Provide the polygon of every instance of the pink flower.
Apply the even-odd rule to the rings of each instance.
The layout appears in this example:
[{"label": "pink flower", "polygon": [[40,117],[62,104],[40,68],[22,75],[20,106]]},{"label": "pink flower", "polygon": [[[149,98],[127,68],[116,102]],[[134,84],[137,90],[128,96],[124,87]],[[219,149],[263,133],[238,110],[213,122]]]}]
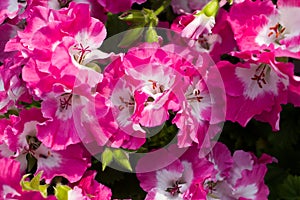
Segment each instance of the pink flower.
[{"label": "pink flower", "polygon": [[50,95],[42,102],[41,106],[41,110],[43,114],[43,117],[49,119],[43,123],[39,124],[38,127],[37,137],[48,147],[56,150],[60,150],[65,149],[68,145],[72,144],[76,144],[80,142],[80,138],[77,131],[76,127],[74,123],[73,109],[77,109],[82,106],[79,101],[74,101],[73,95],[70,91],[69,93],[66,92],[57,96],[54,94],[50,96]]},{"label": "pink flower", "polygon": [[[198,158],[199,152],[197,148],[193,147],[186,152],[180,159],[177,159],[169,152],[161,150],[161,158],[163,163],[167,160],[174,160],[169,165],[161,169],[161,168],[151,172],[143,173],[138,173],[137,176],[140,181],[140,186],[148,193],[146,197],[147,200],[151,200],[184,199],[205,199],[207,191],[203,186],[204,182],[213,175],[214,172],[213,165],[204,158]],[[153,162],[148,159],[146,154],[146,156],[139,160],[137,167],[137,171],[143,171],[148,168],[148,161]],[[153,163],[149,164],[153,167]]]},{"label": "pink flower", "polygon": [[[172,29],[175,30],[180,30],[182,37],[191,38],[191,39],[195,39],[197,40],[201,34],[206,33],[211,33],[211,29],[212,29],[215,23],[215,19],[214,16],[207,16],[203,13],[198,11],[193,14],[189,14],[184,16],[180,16],[174,23],[177,24],[178,22],[178,25],[172,25]],[[174,27],[178,26],[177,27],[177,28]]]},{"label": "pink flower", "polygon": [[20,184],[21,178],[22,178],[20,172],[20,163],[17,161],[12,159],[6,158],[0,158],[0,167],[1,165],[2,169],[0,172],[0,195],[1,199],[7,199],[26,200],[35,199],[40,200],[44,199],[55,200],[54,196],[52,196],[45,198],[39,193],[41,192],[31,192],[23,191]]},{"label": "pink flower", "polygon": [[78,84],[85,83],[93,86],[101,80],[101,74],[89,68],[88,65],[92,60],[109,57],[109,55],[101,52],[97,48],[101,46],[102,42],[106,36],[106,31],[104,25],[99,21],[90,17],[89,4],[79,4],[71,3],[68,8],[60,9],[58,11],[39,6],[33,7],[31,15],[27,20],[27,25],[24,31],[18,33],[18,36],[10,41],[6,46],[6,51],[19,50],[23,52],[24,58],[29,57],[29,62],[23,67],[22,76],[28,87],[33,91],[36,96],[40,97],[52,91],[52,86],[58,83],[66,86],[67,88],[72,89],[75,83]]},{"label": "pink flower", "polygon": [[210,33],[204,33],[200,36],[192,47],[197,49],[195,50],[200,51],[204,51],[209,53],[212,58],[214,62],[218,62],[223,54],[228,53],[233,50],[236,46],[236,43],[234,39],[232,30],[230,25],[227,19],[228,17],[228,13],[224,9],[220,9],[217,16],[216,17],[216,23],[214,27],[212,28],[212,32]]},{"label": "pink flower", "polygon": [[241,50],[255,50],[266,49],[275,50],[276,56],[287,56],[296,58],[300,57],[299,41],[300,35],[300,29],[294,25],[299,23],[299,13],[300,7],[291,1],[285,1],[285,3],[279,2],[277,10],[271,1],[255,1],[245,0],[244,2],[233,5],[230,11],[230,20],[238,45]]},{"label": "pink flower", "polygon": [[[203,145],[203,142],[207,140],[206,136],[207,137],[213,136],[208,133],[208,129],[213,127],[217,128],[217,123],[220,122],[218,119],[213,119],[211,108],[212,110],[212,100],[210,96],[209,91],[203,79],[195,75],[191,81],[191,83],[186,90],[184,94],[185,98],[182,100],[182,104],[181,109],[177,112],[175,117],[172,122],[177,125],[179,129],[178,136],[178,143],[179,147],[186,147],[191,146],[192,142],[194,142],[200,145]],[[215,121],[211,125],[210,122]],[[213,105],[217,107],[219,105]],[[212,132],[217,132],[216,130]],[[207,139],[209,140],[212,138]]]},{"label": "pink flower", "polygon": [[[85,151],[80,144],[74,145],[69,145],[65,150],[57,151],[51,149],[46,147],[42,142],[38,140],[37,135],[37,125],[45,121],[40,110],[34,108],[29,109],[31,110],[24,110],[20,112],[20,119],[15,125],[13,130],[7,133],[8,140],[7,144],[11,153],[10,157],[14,158],[20,162],[21,166],[21,173],[24,173],[27,168],[28,164],[26,157],[27,155],[33,157],[37,160],[37,173],[44,170],[43,176],[48,183],[50,182],[53,177],[58,176],[63,176],[69,180],[70,182],[74,182],[79,180],[89,165],[88,161],[84,156]],[[16,152],[15,154],[12,152]]]},{"label": "pink flower", "polygon": [[0,114],[3,113],[7,112],[7,110],[12,109],[21,108],[21,105],[19,105],[19,102],[24,102],[31,103],[32,99],[30,95],[29,94],[24,82],[20,77],[21,71],[21,66],[23,63],[23,59],[21,58],[17,55],[12,55],[12,57],[10,58],[5,59],[4,63],[0,68]]},{"label": "pink flower", "polygon": [[288,88],[290,81],[293,76],[293,64],[289,63],[283,63],[275,61],[275,56],[273,52],[250,52],[236,53],[232,54],[243,59],[243,61],[234,65],[226,61],[222,61],[217,64],[222,75],[226,90],[227,96],[227,112],[226,119],[239,122],[242,126],[246,126],[246,125],[252,117],[260,121],[267,122],[272,126],[273,130],[279,130],[279,114],[281,110],[281,104],[286,104],[288,99]]},{"label": "pink flower", "polygon": [[[212,116],[216,113],[211,111],[212,107],[212,101],[210,92],[207,87],[206,82],[219,77],[214,77],[214,73],[207,73],[208,65],[206,57],[200,57],[197,52],[197,57],[193,57],[192,52],[185,48],[180,48],[175,45],[160,47],[156,44],[148,45],[144,44],[139,47],[131,49],[124,57],[116,60],[105,69],[103,82],[99,84],[98,91],[108,98],[111,108],[105,120],[107,125],[108,119],[112,119],[114,122],[109,124],[116,124],[120,130],[129,135],[135,134],[135,138],[144,139],[145,132],[144,127],[149,128],[162,126],[165,122],[170,119],[170,110],[175,117],[172,122],[177,125],[180,130],[178,137],[178,145],[182,147],[190,146],[193,141],[201,145],[205,139],[207,143],[219,130],[219,124],[223,119],[218,115]],[[220,95],[214,103],[218,108],[218,112],[222,112],[222,100],[225,98],[220,98],[222,93],[220,91]],[[198,65],[193,65],[190,61],[200,59]],[[199,71],[201,71],[209,77],[202,77]],[[186,58],[182,53],[181,50],[188,54]],[[212,86],[211,91],[215,90],[218,86]],[[99,119],[100,127],[103,122]],[[209,128],[211,133],[207,134]],[[203,139],[207,136],[209,138]]]},{"label": "pink flower", "polygon": [[209,160],[215,164],[215,168],[218,172],[216,177],[206,183],[209,190],[209,194],[207,195],[207,199],[213,200],[214,199],[226,199],[230,200],[239,199],[252,199],[256,200],[261,199],[267,199],[269,192],[268,188],[264,183],[264,177],[267,171],[266,163],[267,164],[271,163],[276,160],[264,153],[259,160],[253,154],[239,150],[241,151],[235,151],[232,157],[229,151],[226,146],[218,142],[209,156]]},{"label": "pink flower", "polygon": [[[229,14],[224,9],[220,9],[215,19],[213,15],[211,18],[215,21],[216,19],[216,24],[212,24],[210,28],[204,27],[205,23],[204,22],[201,30],[201,26],[198,27],[200,31],[196,31],[194,36],[189,34],[193,34],[190,27],[188,30],[188,27],[192,21],[196,19],[194,15],[185,15],[181,16],[174,20],[173,24],[171,25],[171,29],[181,34],[181,36],[193,39],[191,40],[185,41],[185,46],[187,42],[188,45],[196,51],[209,53],[212,58],[215,62],[219,61],[221,56],[222,55],[229,52],[233,50],[236,45],[236,43],[233,37],[233,33],[230,25],[227,19]],[[199,16],[206,15],[200,12]],[[186,33],[188,35],[183,35]]]},{"label": "pink flower", "polygon": [[17,15],[19,11],[19,7],[18,2],[17,0],[2,0],[0,4],[0,24],[2,24],[5,19],[8,18],[12,19],[13,18]]},{"label": "pink flower", "polygon": [[172,121],[179,128],[178,133],[178,143],[179,147],[186,147],[191,146],[193,142],[204,148],[204,146],[209,148],[212,145],[210,140],[221,130],[221,124],[225,118],[225,94],[223,84],[222,82],[216,82],[216,80],[222,80],[218,70],[213,66],[211,66],[210,57],[206,52],[200,52],[191,50],[190,48],[182,47],[175,45],[168,45],[163,47],[165,51],[174,52],[174,65],[181,78],[176,80],[176,84],[173,90],[176,100],[174,100],[175,105],[179,106],[179,107],[174,114],[175,116]]},{"label": "pink flower", "polygon": [[205,4],[209,2],[209,0],[204,0],[206,1],[200,0],[183,1],[181,0],[174,0],[170,2],[173,10],[176,14],[180,14],[191,13],[196,10],[201,10]]},{"label": "pink flower", "polygon": [[[33,6],[30,16],[27,20],[27,25],[24,31],[20,31],[17,36],[6,45],[6,51],[18,50],[22,52],[22,56],[26,60],[25,65],[22,69],[22,79],[26,82],[26,86],[34,96],[35,100],[42,100],[42,109],[43,117],[49,119],[38,126],[38,130],[37,137],[42,141],[44,145],[54,150],[59,150],[66,149],[67,145],[79,143],[81,139],[90,142],[91,138],[89,136],[91,130],[86,130],[82,126],[90,128],[94,122],[92,117],[87,119],[83,117],[82,112],[86,116],[91,115],[91,109],[86,106],[90,100],[94,102],[97,94],[92,94],[92,88],[102,80],[102,75],[99,71],[90,68],[90,63],[95,60],[111,56],[98,50],[106,36],[106,31],[103,23],[98,20],[90,17],[89,4],[82,4],[70,3],[69,7],[58,10],[55,10],[39,6]],[[101,107],[98,113],[107,111],[97,104],[97,109]],[[78,114],[73,116],[73,111]],[[77,130],[80,129],[80,136]],[[105,103],[101,101],[102,105]]]},{"label": "pink flower", "polygon": [[114,0],[98,0],[99,4],[109,11],[109,12],[116,13],[117,13],[129,10],[131,8],[132,4],[136,3],[141,4],[145,2],[147,0],[126,0],[122,1]]},{"label": "pink flower", "polygon": [[7,42],[17,34],[17,27],[6,23],[1,25],[0,26],[0,31],[2,34],[0,36],[0,60],[3,64],[3,62],[6,58],[13,57],[13,54],[14,56],[15,52],[4,52],[5,46]]},{"label": "pink flower", "polygon": [[181,32],[181,36],[183,37],[192,39],[197,40],[200,36],[201,34],[206,33],[211,33],[211,29],[214,27],[215,23],[215,17],[218,11],[219,7],[219,3],[215,0],[211,0],[210,2],[206,4],[204,8],[200,11],[200,10],[195,11],[193,14],[188,14],[184,16],[180,16],[172,25],[172,29],[178,32]]},{"label": "pink flower", "polygon": [[115,122],[119,127],[126,134],[130,135],[134,133],[137,138],[144,140],[144,134],[145,132],[142,127],[153,127],[162,125],[165,121],[169,119],[169,110],[174,110],[179,109],[171,103],[176,97],[171,93],[175,83],[179,84],[180,79],[178,73],[173,67],[180,63],[173,62],[175,57],[162,50],[156,45],[148,45],[132,49],[121,59],[117,59],[104,70],[104,82],[108,84],[106,86],[102,85],[102,91],[107,91],[106,98],[110,98],[111,108],[111,113],[113,114]]},{"label": "pink flower", "polygon": [[74,182],[74,186],[72,190],[68,191],[68,200],[76,200],[80,198],[80,199],[84,199],[89,200],[89,199],[98,200],[110,200],[112,196],[111,190],[107,187],[99,183],[95,180],[96,172],[92,171],[87,171],[80,180],[79,182],[75,183]]}]

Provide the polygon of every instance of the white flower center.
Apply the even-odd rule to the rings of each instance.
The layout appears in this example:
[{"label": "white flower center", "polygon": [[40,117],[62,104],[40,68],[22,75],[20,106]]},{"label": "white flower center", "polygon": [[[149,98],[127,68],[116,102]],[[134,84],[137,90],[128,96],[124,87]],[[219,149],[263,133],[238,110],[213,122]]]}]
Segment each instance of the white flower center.
[{"label": "white flower center", "polygon": [[58,108],[56,112],[56,115],[59,119],[66,120],[70,118],[71,118],[72,114],[72,109],[68,109],[72,106],[72,100],[73,94],[64,94],[59,97]]},{"label": "white flower center", "polygon": [[268,92],[274,94],[276,97],[278,94],[278,89],[277,85],[280,80],[279,79],[278,75],[273,71],[269,65],[265,64],[257,65],[253,64],[252,63],[250,68],[243,68],[237,67],[235,71],[236,76],[240,79],[243,84],[244,88],[244,96],[248,99],[253,100],[259,96],[264,94]]}]

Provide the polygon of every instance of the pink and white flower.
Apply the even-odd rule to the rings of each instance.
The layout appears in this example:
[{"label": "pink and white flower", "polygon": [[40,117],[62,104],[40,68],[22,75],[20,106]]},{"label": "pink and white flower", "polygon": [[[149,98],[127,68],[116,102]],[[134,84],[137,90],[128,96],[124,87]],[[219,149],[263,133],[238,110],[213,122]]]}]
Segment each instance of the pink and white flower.
[{"label": "pink and white flower", "polygon": [[194,0],[188,1],[176,0],[172,0],[171,3],[172,8],[173,10],[176,14],[180,14],[191,13],[196,10],[200,10],[210,1],[208,0]]},{"label": "pink and white flower", "polygon": [[195,40],[199,38],[201,34],[207,33],[211,33],[211,29],[214,27],[215,23],[215,17],[218,11],[219,7],[219,2],[215,0],[211,0],[210,2],[206,4],[202,10],[198,10],[193,13],[194,14],[189,14],[178,17],[174,22],[172,26],[172,29],[178,32],[180,32],[182,37],[189,38]]},{"label": "pink and white flower", "polygon": [[14,56],[15,52],[4,52],[5,46],[7,42],[17,34],[17,32],[18,28],[16,26],[6,23],[1,25],[0,26],[0,32],[2,33],[0,37],[0,62],[2,62],[3,63],[6,58],[13,57],[13,54]]},{"label": "pink and white flower", "polygon": [[214,16],[206,16],[203,12],[199,11],[196,12],[192,14],[189,14],[178,17],[178,19],[174,21],[173,26],[172,24],[172,29],[178,32],[181,32],[182,37],[191,38],[191,39],[195,39],[197,40],[200,36],[201,34],[206,33],[211,33],[211,30],[215,24],[215,20]]},{"label": "pink and white flower", "polygon": [[215,168],[218,172],[216,177],[206,183],[210,191],[206,198],[210,200],[217,199],[235,200],[233,199],[252,199],[256,200],[261,199],[267,199],[269,192],[268,187],[264,183],[264,177],[267,171],[266,163],[267,164],[271,163],[276,160],[268,155],[264,154],[258,159],[252,154],[241,150],[235,151],[232,157],[230,152],[224,144],[217,143],[214,148],[210,155],[207,156],[209,160],[215,164]]},{"label": "pink and white flower", "polygon": [[20,8],[17,0],[3,0],[5,1],[1,1],[0,6],[0,24],[2,24],[6,18],[12,19],[13,18],[18,14]]},{"label": "pink and white flower", "polygon": [[23,52],[24,58],[29,58],[28,62],[24,67],[22,73],[23,79],[36,96],[41,97],[53,90],[52,86],[55,84],[61,84],[65,86],[69,89],[73,88],[75,83],[79,84],[83,83],[90,84],[92,87],[101,80],[101,74],[89,68],[88,63],[95,59],[107,58],[110,55],[100,52],[97,48],[99,47],[106,36],[106,31],[104,25],[100,21],[90,17],[89,4],[79,4],[71,3],[68,8],[64,8],[57,11],[39,6],[33,7],[31,15],[27,20],[27,25],[24,31],[18,32],[18,36],[10,41],[6,46],[6,51],[19,50]]},{"label": "pink and white flower", "polygon": [[[198,57],[187,59],[179,53],[180,48],[175,45],[160,47],[156,44],[151,45],[143,45],[139,47],[131,49],[124,57],[116,60],[105,69],[103,82],[98,86],[98,92],[110,99],[108,105],[112,108],[105,119],[112,119],[123,132],[131,135],[136,132],[135,137],[140,138],[145,138],[145,132],[144,127],[149,128],[162,126],[164,122],[170,119],[170,111],[173,111],[175,117],[172,122],[180,129],[178,145],[182,147],[190,146],[194,142],[202,145],[210,125],[215,126],[218,130],[218,124],[225,118],[212,116],[212,101],[221,112],[223,97],[213,101],[205,82],[212,78],[203,78],[198,70],[203,71],[208,77],[212,76],[206,71],[207,67],[205,57],[195,66],[188,60],[198,59]],[[103,123],[100,118],[99,123]],[[219,132],[215,130],[214,133]]]},{"label": "pink and white flower", "polygon": [[287,56],[296,58],[300,58],[299,40],[300,36],[300,29],[294,24],[299,24],[299,13],[300,9],[299,5],[295,4],[293,0],[289,1],[279,2],[277,10],[272,1],[255,1],[245,0],[244,2],[233,5],[230,11],[230,15],[229,20],[231,23],[238,45],[241,50],[255,50],[266,49],[275,50],[276,56]]},{"label": "pink and white flower", "polygon": [[[236,45],[231,27],[227,19],[229,14],[223,9],[219,9],[217,16],[210,16],[213,23],[205,22],[197,27],[195,25],[196,30],[187,26],[192,26],[192,21],[197,19],[192,14],[183,15],[174,20],[173,24],[171,25],[171,29],[181,34],[182,37],[188,38],[193,40],[188,41],[184,41],[186,46],[186,42],[192,48],[200,52],[205,52],[209,53],[213,60],[216,62],[220,60],[221,55],[228,53],[234,49]],[[208,17],[200,11],[198,16],[202,16]]]},{"label": "pink and white flower", "polygon": [[116,13],[117,13],[129,10],[134,3],[141,4],[145,2],[147,0],[126,0],[122,1],[114,0],[97,0],[99,4],[109,11],[109,12]]},{"label": "pink and white flower", "polygon": [[50,182],[53,177],[58,176],[63,176],[69,180],[70,182],[74,182],[79,180],[89,165],[87,158],[84,157],[85,150],[80,144],[74,145],[69,145],[65,150],[57,151],[51,149],[45,146],[42,142],[38,140],[37,135],[37,125],[45,121],[40,110],[34,108],[29,109],[31,110],[25,110],[21,111],[20,115],[20,119],[15,125],[13,130],[7,133],[9,151],[10,149],[11,153],[10,157],[14,158],[20,162],[20,172],[23,173],[27,170],[28,162],[26,158],[27,155],[32,157],[36,159],[37,165],[37,172],[44,171],[43,176],[47,182]]},{"label": "pink and white flower", "polygon": [[2,170],[0,172],[0,198],[2,199],[6,199],[27,200],[33,199],[42,200],[46,199],[50,200],[54,200],[55,198],[54,196],[50,196],[46,198],[43,197],[40,193],[41,192],[27,191],[23,191],[20,184],[21,178],[22,178],[20,172],[20,164],[18,161],[8,158],[0,158],[0,165],[2,166]]},{"label": "pink and white flower", "polygon": [[96,172],[94,171],[87,171],[80,180],[76,183],[74,185],[72,190],[68,191],[68,200],[74,200],[81,199],[88,200],[92,199],[103,200],[110,200],[112,196],[111,190],[107,187],[99,183],[95,180]]},{"label": "pink and white flower", "polygon": [[275,56],[273,52],[248,52],[239,53],[235,51],[234,55],[243,59],[246,63],[241,62],[234,65],[226,61],[222,61],[217,64],[222,75],[223,81],[224,81],[227,95],[227,113],[226,118],[229,120],[238,122],[244,127],[253,117],[259,121],[268,122],[272,126],[273,130],[279,130],[279,121],[280,117],[279,114],[281,110],[281,104],[286,104],[288,99],[288,89],[290,81],[293,76],[293,64],[278,62],[275,60]]},{"label": "pink and white flower", "polygon": [[[175,161],[163,168],[155,171],[144,173],[137,174],[137,176],[140,181],[140,186],[148,193],[146,197],[147,200],[167,200],[172,199],[176,200],[189,199],[205,199],[207,191],[204,187],[204,182],[208,179],[214,175],[214,169],[212,164],[204,158],[198,158],[199,152],[197,148],[193,147],[186,152],[180,159],[173,158]],[[139,161],[137,167],[137,171],[144,171],[144,166],[147,170],[147,162],[149,162],[147,155]],[[169,152],[161,152],[161,158],[164,162],[174,156]]]},{"label": "pink and white flower", "polygon": [[197,51],[204,51],[209,53],[209,54],[212,58],[214,62],[218,62],[221,58],[221,55],[231,52],[236,46],[236,41],[235,41],[233,36],[233,32],[229,23],[227,19],[228,17],[228,12],[223,9],[219,9],[218,15],[216,17],[216,23],[214,27],[212,28],[212,32],[210,33],[203,33],[197,40],[193,46]]},{"label": "pink and white flower", "polygon": [[23,63],[23,59],[16,55],[9,58],[8,58],[4,60],[4,64],[0,67],[0,114],[3,113],[7,112],[7,110],[20,108],[22,106],[18,103],[20,102],[24,102],[31,103],[32,99],[26,87],[25,86],[25,82],[20,78],[21,70],[21,66]]}]

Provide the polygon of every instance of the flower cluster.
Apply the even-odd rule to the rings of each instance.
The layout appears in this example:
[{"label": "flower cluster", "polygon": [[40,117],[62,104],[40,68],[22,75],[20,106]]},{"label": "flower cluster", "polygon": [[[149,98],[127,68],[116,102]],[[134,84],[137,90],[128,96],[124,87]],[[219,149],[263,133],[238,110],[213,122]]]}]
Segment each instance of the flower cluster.
[{"label": "flower cluster", "polygon": [[[300,78],[295,74],[293,61],[300,58],[300,30],[297,26],[299,22],[300,4],[292,0],[278,0],[276,6],[271,0],[261,1],[242,0],[226,1],[213,0],[209,1],[165,1],[155,12],[145,7],[141,10],[128,10],[134,7],[148,6],[146,0],[107,1],[101,0],[30,0],[20,1],[9,0],[0,2],[0,164],[3,168],[0,173],[0,199],[111,199],[113,195],[109,188],[95,180],[97,172],[93,166],[92,157],[101,154],[103,169],[114,160],[132,171],[130,156],[135,153],[146,152],[134,165],[141,188],[148,193],[145,199],[260,199],[267,199],[270,190],[264,183],[264,177],[267,172],[266,165],[277,160],[264,153],[259,159],[252,153],[239,150],[231,154],[225,145],[216,141],[222,130],[224,121],[236,122],[245,127],[251,119],[269,123],[274,131],[280,130],[280,119],[281,105],[291,103],[295,106],[300,106]],[[122,25],[136,27],[121,35],[122,51],[106,51],[102,47],[108,34],[113,13],[125,12],[118,17],[126,22]],[[168,26],[172,31],[160,35],[155,26],[163,26],[159,18],[162,11],[169,5],[177,16]],[[161,157],[153,163],[151,152],[157,151]],[[173,143],[164,148],[165,142],[161,138],[171,139]],[[181,155],[173,153],[184,150]]]},{"label": "flower cluster", "polygon": [[[141,187],[148,192],[146,199],[152,200],[165,199],[226,199],[267,199],[269,191],[264,182],[264,177],[267,171],[266,164],[273,162],[273,158],[265,154],[258,159],[251,153],[240,150],[235,152],[232,157],[230,152],[225,145],[221,143],[217,143],[209,154],[205,157],[199,157],[199,149],[193,146],[178,159],[174,158],[175,162],[161,169],[154,172],[143,173],[138,175]],[[146,155],[140,161],[137,167],[139,169],[148,168],[149,160]],[[167,160],[173,158],[172,151],[166,151],[161,154],[163,160]]]}]

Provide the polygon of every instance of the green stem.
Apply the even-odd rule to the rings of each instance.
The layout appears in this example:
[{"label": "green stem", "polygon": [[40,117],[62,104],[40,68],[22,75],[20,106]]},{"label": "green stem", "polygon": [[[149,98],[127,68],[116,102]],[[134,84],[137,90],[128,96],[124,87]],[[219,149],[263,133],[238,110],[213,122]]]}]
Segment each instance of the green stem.
[{"label": "green stem", "polygon": [[153,13],[157,16],[162,12],[168,7],[169,7],[169,6],[171,2],[171,0],[165,0],[161,6]]}]

